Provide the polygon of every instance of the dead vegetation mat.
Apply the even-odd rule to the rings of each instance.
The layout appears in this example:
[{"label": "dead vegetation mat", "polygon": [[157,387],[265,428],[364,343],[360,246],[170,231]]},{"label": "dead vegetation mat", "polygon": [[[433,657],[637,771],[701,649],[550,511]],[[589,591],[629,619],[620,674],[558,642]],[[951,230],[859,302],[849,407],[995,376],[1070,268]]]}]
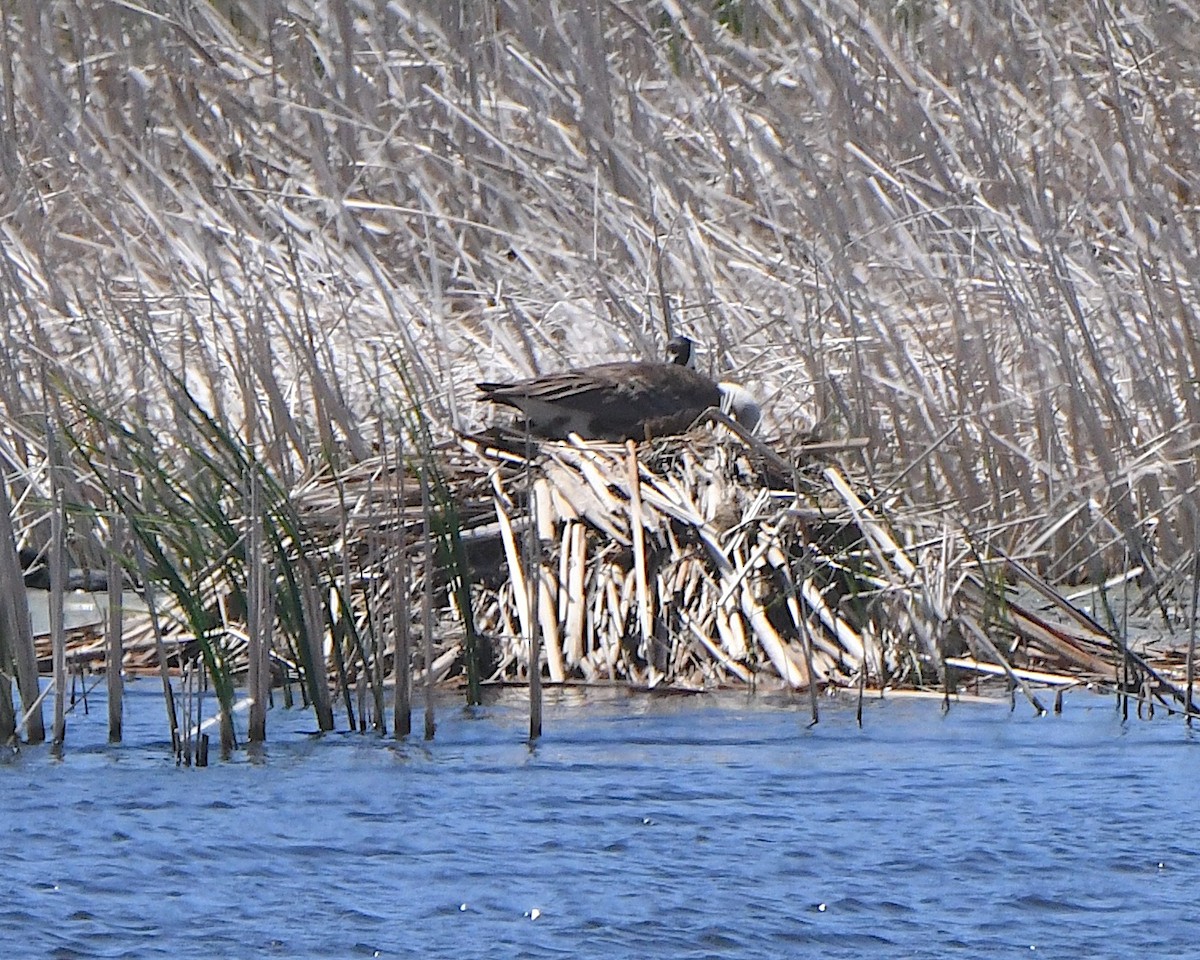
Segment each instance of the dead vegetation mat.
[{"label": "dead vegetation mat", "polygon": [[[443,485],[453,498],[458,537],[469,566],[471,617],[486,681],[527,683],[531,638],[537,635],[541,676],[550,683],[620,683],[649,688],[932,688],[951,692],[983,679],[1001,680],[1039,706],[1034,688],[1094,684],[1124,688],[1167,703],[1184,701],[1182,658],[1139,654],[1016,558],[1007,557],[944,511],[919,508],[871,482],[855,443],[821,443],[808,438],[770,444],[705,428],[648,443],[538,442],[499,433],[459,437],[439,449]],[[289,493],[307,536],[292,547],[291,563],[316,554],[355,621],[358,641],[329,654],[350,677],[392,675],[397,630],[433,631],[432,649],[406,638],[419,682],[429,656],[435,682],[453,682],[465,674],[465,618],[457,608],[444,555],[431,562],[434,621],[421,621],[430,496],[416,479],[376,458],[337,474],[316,475]],[[247,630],[215,579],[224,662],[237,664]],[[125,639],[126,669],[153,669],[156,651],[149,625],[134,626]],[[72,657],[79,663],[103,660],[103,637],[85,630],[72,643]],[[176,657],[197,638],[166,619],[169,648]],[[300,670],[284,639],[276,635],[273,651],[282,672]]]}]

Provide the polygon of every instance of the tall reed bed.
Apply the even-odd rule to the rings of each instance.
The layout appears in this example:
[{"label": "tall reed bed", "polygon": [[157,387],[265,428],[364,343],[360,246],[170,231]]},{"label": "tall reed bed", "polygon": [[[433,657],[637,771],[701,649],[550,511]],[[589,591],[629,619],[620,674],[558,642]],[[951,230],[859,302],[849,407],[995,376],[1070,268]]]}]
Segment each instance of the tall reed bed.
[{"label": "tall reed bed", "polygon": [[[1125,581],[1129,600],[1186,613],[1196,544],[1197,338],[1197,13],[1184,3],[1087,4],[1069,18],[1049,0],[999,6],[780,0],[646,4],[355,2],[86,4],[8,0],[0,33],[0,307],[0,445],[17,540],[48,544],[54,512],[46,413],[73,442],[58,470],[72,551],[101,566],[118,515],[145,556],[145,577],[178,605],[223,704],[231,695],[223,648],[247,615],[215,604],[221,575],[253,588],[256,629],[287,637],[321,727],[334,724],[324,652],[347,711],[353,672],[344,651],[372,663],[370,637],[388,614],[357,622],[336,597],[339,553],[317,555],[285,505],[296,487],[388,453],[424,465],[458,610],[469,608],[465,561],[430,453],[453,430],[482,422],[471,382],[624,355],[655,355],[670,331],[700,341],[707,370],[744,381],[766,402],[768,435],[785,448],[801,432],[866,438],[866,482],[944,516],[1054,583]],[[268,616],[245,569],[249,549],[283,585]],[[260,486],[263,540],[239,523]],[[8,631],[0,655],[7,668],[30,655]],[[27,667],[0,670],[33,698]],[[481,656],[468,615],[462,642]]]}]

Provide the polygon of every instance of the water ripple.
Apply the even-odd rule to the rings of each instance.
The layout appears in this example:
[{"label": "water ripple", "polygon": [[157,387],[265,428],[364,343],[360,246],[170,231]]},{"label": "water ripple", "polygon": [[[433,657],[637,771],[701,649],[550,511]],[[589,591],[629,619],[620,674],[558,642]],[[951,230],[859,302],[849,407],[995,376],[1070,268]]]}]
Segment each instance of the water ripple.
[{"label": "water ripple", "polygon": [[1072,956],[1187,955],[1200,934],[1187,894],[1200,879],[1200,849],[1170,827],[1191,804],[1196,743],[1171,721],[1124,724],[1090,701],[1060,717],[1039,719],[988,706],[955,709],[945,718],[933,702],[874,702],[860,731],[850,710],[828,704],[816,728],[790,700],[623,698],[548,709],[545,738],[532,750],[523,742],[525,714],[513,699],[477,710],[442,709],[436,740],[398,745],[354,734],[313,736],[307,715],[274,711],[268,749],[202,770],[176,768],[166,756],[160,699],[136,694],[127,706],[127,744],[105,746],[102,708],[73,722],[62,762],[33,747],[0,764],[7,897],[0,909],[0,933],[21,937],[31,956],[72,958],[381,957],[486,957],[905,957]]}]

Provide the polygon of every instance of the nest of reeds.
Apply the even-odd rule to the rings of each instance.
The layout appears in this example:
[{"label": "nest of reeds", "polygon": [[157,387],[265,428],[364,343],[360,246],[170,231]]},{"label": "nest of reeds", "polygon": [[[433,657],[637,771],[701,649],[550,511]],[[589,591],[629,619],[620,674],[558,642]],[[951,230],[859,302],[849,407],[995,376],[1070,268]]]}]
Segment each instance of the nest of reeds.
[{"label": "nest of reeds", "polygon": [[[790,457],[717,428],[646,444],[542,443],[535,451],[472,440],[467,443],[489,472],[502,562],[476,573],[476,624],[494,640],[497,679],[527,680],[530,648],[543,650],[545,676],[552,681],[622,681],[645,686],[664,684],[691,687],[774,682],[788,687],[935,684],[950,689],[964,673],[1062,682],[1113,677],[1117,646],[1104,630],[1018,565],[983,556],[968,532],[873,493],[866,479],[836,462],[831,453],[854,445],[793,443]],[[1036,613],[1006,586],[1023,577],[1060,615]]]}]

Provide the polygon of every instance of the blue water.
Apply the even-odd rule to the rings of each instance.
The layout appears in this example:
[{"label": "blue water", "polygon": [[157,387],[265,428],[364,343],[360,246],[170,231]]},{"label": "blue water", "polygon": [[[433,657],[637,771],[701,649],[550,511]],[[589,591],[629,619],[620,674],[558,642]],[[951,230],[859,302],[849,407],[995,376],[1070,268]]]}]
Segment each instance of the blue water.
[{"label": "blue water", "polygon": [[737,696],[568,698],[548,703],[545,738],[532,750],[524,742],[525,708],[517,697],[469,713],[453,703],[440,704],[436,740],[401,744],[350,733],[315,736],[308,714],[273,710],[266,756],[238,755],[203,769],[178,768],[167,756],[163,708],[152,683],[134,683],[126,709],[126,744],[107,746],[103,700],[71,718],[64,760],[30,747],[0,766],[2,850],[0,924],[5,958],[466,957],[816,957],[861,958],[1192,956],[1200,935],[1194,900],[1200,885],[1200,847],[1191,820],[1200,754],[1179,718],[1121,722],[1108,699],[1068,695],[1064,715],[1036,718],[1023,706],[961,704],[943,717],[935,700],[871,702],[860,730],[850,707],[824,702],[821,724],[808,728],[805,703]]}]

